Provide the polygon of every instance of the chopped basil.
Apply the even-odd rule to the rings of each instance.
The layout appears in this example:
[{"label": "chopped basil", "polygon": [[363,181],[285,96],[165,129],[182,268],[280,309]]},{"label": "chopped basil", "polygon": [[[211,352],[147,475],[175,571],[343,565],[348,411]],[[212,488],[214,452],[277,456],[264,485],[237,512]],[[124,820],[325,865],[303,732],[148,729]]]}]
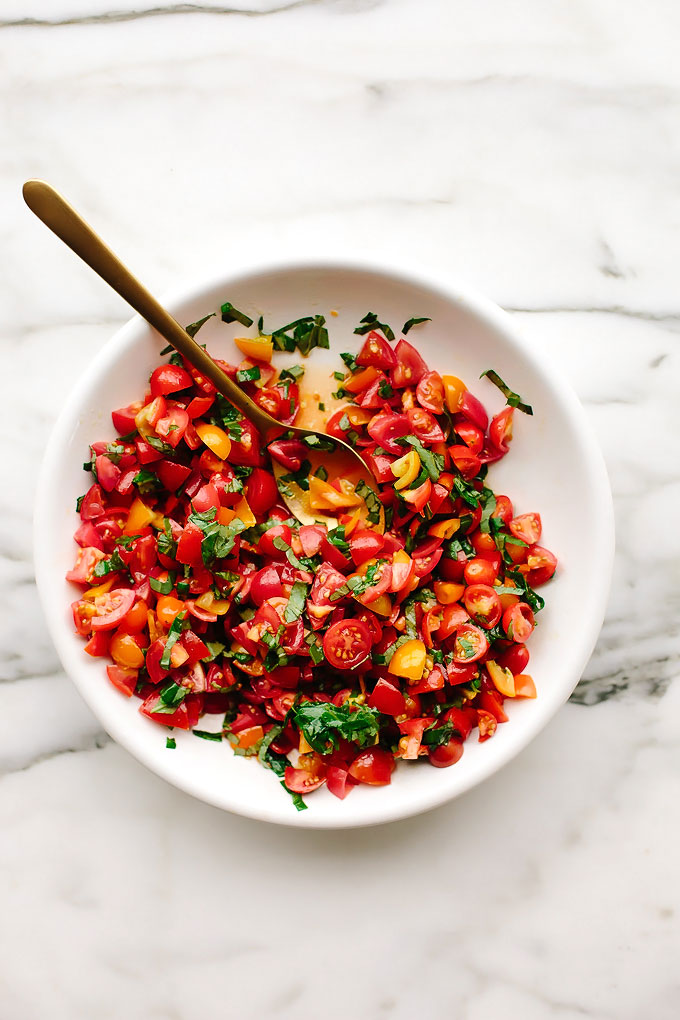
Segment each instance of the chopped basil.
[{"label": "chopped basil", "polygon": [[161,594],[166,595],[170,594],[174,586],[172,576],[168,574],[168,577],[164,580],[150,576],[149,581],[150,587],[155,591]]},{"label": "chopped basil", "polygon": [[327,540],[339,550],[344,556],[348,557],[350,554],[350,546],[345,537],[345,529],[344,525],[340,524],[328,533]]},{"label": "chopped basil", "polygon": [[284,781],[282,781],[281,785],[291,796],[293,804],[297,811],[307,810],[308,806],[305,802],[301,794],[289,790]]},{"label": "chopped basil", "polygon": [[236,382],[250,382],[259,380],[261,377],[260,367],[256,366],[237,370],[236,375]]},{"label": "chopped basil", "polygon": [[79,496],[76,501],[76,512],[80,512],[85,495],[84,494],[80,496]]},{"label": "chopped basil", "polygon": [[133,479],[133,483],[141,494],[146,494],[155,492],[162,489],[162,485],[156,474],[146,469],[141,469]]},{"label": "chopped basil", "polygon": [[545,601],[527,582],[523,574],[518,570],[506,569],[506,575],[516,582],[516,586],[522,590],[523,594],[523,599],[531,608],[534,613],[540,612],[544,607]]},{"label": "chopped basil", "polygon": [[484,487],[480,495],[480,500],[483,507],[479,525],[480,531],[485,533],[489,533],[491,529],[490,520],[493,513],[496,507],[496,499],[492,490]]},{"label": "chopped basil", "polygon": [[116,442],[107,444],[105,450],[105,454],[116,466],[119,462],[120,458],[126,453],[125,446]]},{"label": "chopped basil", "polygon": [[282,381],[289,380],[295,382],[303,376],[305,371],[304,366],[298,365],[294,365],[281,371],[278,378]]},{"label": "chopped basil", "polygon": [[[176,616],[171,625],[160,662],[160,666],[164,669],[169,669],[171,665],[171,652],[174,645],[181,635],[182,631],[190,626],[189,622],[186,618],[186,611],[182,611]],[[161,698],[165,704],[170,703],[163,696],[163,692],[161,692]],[[185,688],[179,688],[185,692]]]},{"label": "chopped basil", "polygon": [[272,341],[276,349],[291,352],[297,348],[305,357],[316,347],[328,349],[329,345],[328,331],[325,326],[325,317],[321,315],[303,317],[272,332]]},{"label": "chopped basil", "polygon": [[169,737],[166,740],[166,749],[176,749],[176,742],[175,738]]},{"label": "chopped basil", "polygon": [[344,413],[338,423],[338,427],[344,432],[348,432],[352,427],[351,422],[347,414],[348,413]]},{"label": "chopped basil", "polygon": [[480,493],[474,486],[457,475],[454,479],[453,489],[459,497],[470,506],[476,509],[480,501]]},{"label": "chopped basil", "polygon": [[520,539],[504,532],[495,532],[493,536],[497,549],[501,554],[505,563],[510,564],[514,562],[507,550],[507,544],[518,545],[527,548],[527,543]]},{"label": "chopped basil", "polygon": [[114,550],[108,559],[99,560],[96,564],[93,572],[95,577],[101,577],[126,569],[126,566],[122,560],[117,550]]},{"label": "chopped basil", "polygon": [[293,716],[295,723],[313,749],[322,755],[338,748],[340,739],[344,739],[354,743],[361,747],[373,744],[379,733],[379,712],[365,705],[358,707],[346,704],[339,706],[324,702],[302,702],[293,709]]},{"label": "chopped basil", "polygon": [[253,319],[243,312],[235,308],[231,302],[227,301],[221,305],[221,315],[222,321],[229,323],[238,322],[247,327],[253,325]]},{"label": "chopped basil", "polygon": [[336,380],[340,381],[344,381],[345,377],[345,374],[341,372],[335,371],[334,371],[333,375]]},{"label": "chopped basil", "polygon": [[257,325],[258,333],[263,336],[264,330],[264,322],[263,315],[260,315]]},{"label": "chopped basil", "polygon": [[257,757],[260,764],[267,768],[271,769],[280,777],[284,775],[285,769],[290,763],[286,757],[270,750],[270,746],[284,730],[287,720],[287,716],[283,721],[273,724],[263,738],[260,744]]},{"label": "chopped basil", "polygon": [[143,437],[149,445],[153,447],[156,451],[161,453],[167,457],[174,457],[175,451],[171,445],[154,436],[148,435]]},{"label": "chopped basil", "polygon": [[[216,313],[213,312],[207,315],[195,322],[185,327],[185,331],[193,338],[201,328],[210,318],[214,317]],[[162,351],[161,354],[168,353],[173,349],[169,346]]]},{"label": "chopped basil", "polygon": [[282,537],[278,536],[273,538],[273,544],[279,551],[284,552],[288,561],[293,567],[304,571],[308,569],[306,565],[299,560],[291,548]]},{"label": "chopped basil", "polygon": [[221,730],[217,732],[194,729],[192,731],[193,735],[206,740],[218,742],[222,742],[222,735]]},{"label": "chopped basil", "polygon": [[533,415],[533,409],[530,405],[522,401],[520,395],[511,390],[494,370],[488,369],[481,373],[480,378],[487,376],[491,382],[498,387],[505,397],[508,404],[529,415]]},{"label": "chopped basil", "polygon": [[231,553],[234,547],[236,537],[247,527],[241,519],[234,519],[229,525],[221,525],[215,520],[217,511],[214,507],[204,512],[190,514],[187,521],[196,525],[204,532],[201,548],[203,563],[209,566],[213,561],[225,558]]},{"label": "chopped basil", "polygon": [[163,527],[163,531],[159,532],[157,540],[158,552],[170,558],[174,558],[177,550],[177,542],[173,539],[170,521],[168,518],[164,518]]},{"label": "chopped basil", "polygon": [[187,598],[190,594],[190,582],[183,580],[179,580],[181,581],[177,581],[176,586],[177,594],[179,598]]},{"label": "chopped basil", "polygon": [[422,466],[433,481],[437,481],[444,469],[444,457],[425,448],[419,439],[413,435],[409,435],[395,440],[400,445],[410,444],[419,455]]},{"label": "chopped basil", "polygon": [[325,452],[328,451],[333,451],[336,449],[336,445],[332,439],[327,439],[317,434],[311,434],[303,437],[302,441],[311,449]]},{"label": "chopped basil", "polygon": [[325,657],[321,643],[313,633],[309,633],[305,639],[305,642],[309,648],[310,656],[314,665],[318,665]]},{"label": "chopped basil", "polygon": [[211,409],[211,413],[210,422],[219,426],[225,429],[232,440],[240,441],[242,437],[242,425],[243,417],[239,411],[227,400],[221,394],[217,394],[215,401]]},{"label": "chopped basil", "polygon": [[386,399],[391,398],[394,394],[393,388],[389,382],[386,378],[380,380],[378,387],[378,394],[381,398]]},{"label": "chopped basil", "polygon": [[305,608],[308,591],[308,586],[300,581],[295,581],[290,594],[288,603],[285,609],[284,616],[285,622],[289,624],[294,622],[300,618]]},{"label": "chopped basil", "polygon": [[375,524],[379,523],[382,504],[376,493],[361,479],[356,486],[356,492],[365,502],[367,509],[369,522]]},{"label": "chopped basil", "polygon": [[326,408],[325,407],[325,403],[321,402],[319,402],[318,405],[318,409],[323,412],[325,412]]},{"label": "chopped basil", "polygon": [[[355,355],[348,352],[344,352],[340,354],[340,357],[345,364],[351,372],[355,371],[360,367],[356,359]],[[338,374],[335,372],[336,378],[338,378]],[[344,376],[340,376],[340,378],[344,378]]]},{"label": "chopped basil", "polygon": [[432,726],[425,730],[422,736],[422,743],[431,749],[438,747],[446,743],[454,736],[455,730],[452,723],[448,722],[439,727]]},{"label": "chopped basil", "polygon": [[431,321],[431,318],[427,317],[418,317],[414,318],[411,318],[405,322],[402,328],[402,332],[405,336],[413,326],[424,322]]},{"label": "chopped basil", "polygon": [[361,324],[353,330],[355,334],[363,335],[371,331],[378,329],[382,331],[387,339],[391,341],[395,340],[395,334],[388,324],[380,322],[375,313],[370,312],[360,320]]},{"label": "chopped basil", "polygon": [[320,480],[325,481],[328,479],[328,473],[326,469],[323,465],[320,465],[314,473],[315,477],[319,478]]},{"label": "chopped basil", "polygon": [[360,593],[366,591],[371,584],[365,585],[365,579],[357,575],[352,575],[329,596],[331,602],[335,602],[349,594]]},{"label": "chopped basil", "polygon": [[288,473],[279,477],[278,482],[293,482],[306,492],[309,488],[309,476],[311,469],[311,462],[305,459],[297,471]]}]

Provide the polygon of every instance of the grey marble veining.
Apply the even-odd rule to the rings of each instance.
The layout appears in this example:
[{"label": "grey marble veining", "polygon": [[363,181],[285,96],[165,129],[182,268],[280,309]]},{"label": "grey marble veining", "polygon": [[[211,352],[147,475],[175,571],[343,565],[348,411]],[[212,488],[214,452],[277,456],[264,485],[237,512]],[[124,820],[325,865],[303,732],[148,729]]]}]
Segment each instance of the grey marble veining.
[{"label": "grey marble veining", "polygon": [[[678,1014],[678,743],[680,708],[680,461],[678,443],[680,204],[680,6],[660,0],[462,4],[431,0],[251,0],[226,4],[112,4],[107,0],[5,0],[0,11],[0,335],[3,389],[0,417],[4,483],[0,488],[0,879],[5,937],[0,972],[1,1020],[108,1018],[187,1020],[206,1016],[406,1020],[415,1015],[461,1020],[609,1020],[673,1020]],[[108,739],[65,677],[45,632],[32,578],[31,519],[35,469],[62,401],[79,372],[127,315],[119,300],[66,254],[22,206],[19,186],[28,176],[44,176],[67,193],[151,287],[162,292],[268,254],[407,255],[417,265],[462,276],[503,305],[576,389],[597,432],[609,469],[616,509],[618,560],[601,640],[569,704],[522,755],[480,788],[428,816],[378,829],[343,833],[280,831],[215,811],[164,785]]]}]

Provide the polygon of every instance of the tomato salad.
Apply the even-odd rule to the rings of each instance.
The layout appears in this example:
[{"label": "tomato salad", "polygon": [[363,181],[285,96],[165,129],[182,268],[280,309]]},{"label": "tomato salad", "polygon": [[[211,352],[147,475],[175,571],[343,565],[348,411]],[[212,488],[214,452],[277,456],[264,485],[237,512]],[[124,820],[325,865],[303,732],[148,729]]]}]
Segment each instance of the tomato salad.
[{"label": "tomato salad", "polygon": [[[329,346],[323,316],[304,318],[270,334],[235,341],[246,357],[239,365],[217,363],[282,424],[282,434],[265,450],[253,425],[176,353],[154,370],[142,399],[111,414],[118,439],[93,443],[86,467],[94,481],[78,502],[77,559],[66,578],[83,589],[71,609],[88,655],[104,658],[109,681],[125,696],[141,699],[140,713],[169,730],[191,730],[204,739],[227,740],[236,754],[254,757],[274,771],[300,810],[306,806],[302,796],[324,785],[341,800],[358,784],[387,785],[398,761],[424,758],[436,768],[456,764],[473,729],[484,742],[506,721],[505,698],[535,698],[527,644],[544,601],[536,590],[554,575],[557,559],[541,543],[541,518],[536,512],[516,514],[511,499],[485,485],[488,466],[508,453],[515,410],[532,411],[492,370],[484,374],[503,391],[508,403],[490,422],[484,407],[459,378],[430,370],[414,346],[370,312],[355,331],[366,337],[358,354],[342,354],[343,370],[335,373],[333,400],[343,402],[327,419],[326,434],[344,439],[362,453],[378,482],[379,498],[367,485],[328,475],[334,458],[313,464],[315,451],[285,431],[299,417],[303,364],[277,371],[271,361],[276,349],[307,355],[313,346]],[[336,526],[298,524],[281,501],[270,458],[287,470],[280,481],[308,492],[310,507],[337,519]],[[219,729],[198,727],[203,715],[223,716]],[[227,302],[222,318],[252,323]],[[401,333],[423,320],[408,320]]]}]

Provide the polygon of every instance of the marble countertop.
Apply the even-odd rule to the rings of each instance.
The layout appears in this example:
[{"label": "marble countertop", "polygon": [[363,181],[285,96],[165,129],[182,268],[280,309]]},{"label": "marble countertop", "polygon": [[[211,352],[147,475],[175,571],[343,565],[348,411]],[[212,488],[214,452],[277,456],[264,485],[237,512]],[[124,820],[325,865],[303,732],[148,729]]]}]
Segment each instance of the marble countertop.
[{"label": "marble countertop", "polygon": [[[108,1018],[171,1020],[218,1017],[510,1020],[670,1020],[680,1014],[678,976],[678,769],[680,540],[678,454],[680,202],[680,7],[663,0],[529,0],[472,4],[441,0],[248,0],[162,5],[105,0],[5,0],[0,9],[0,148],[2,400],[0,770],[0,895],[3,936],[0,976],[1,1020]],[[43,176],[62,189],[151,287],[161,292],[264,255],[406,253],[419,268],[450,269],[502,304],[577,389],[604,449],[615,498],[618,552],[607,618],[596,651],[569,704],[519,758],[475,791],[420,818],[371,830],[329,833],[276,829],[215,811],[165,785],[109,740],[65,676],[43,628],[33,577],[30,512],[35,471],[51,426],[75,377],[128,314],[122,303],[58,245],[22,206],[20,185],[29,176]]]}]

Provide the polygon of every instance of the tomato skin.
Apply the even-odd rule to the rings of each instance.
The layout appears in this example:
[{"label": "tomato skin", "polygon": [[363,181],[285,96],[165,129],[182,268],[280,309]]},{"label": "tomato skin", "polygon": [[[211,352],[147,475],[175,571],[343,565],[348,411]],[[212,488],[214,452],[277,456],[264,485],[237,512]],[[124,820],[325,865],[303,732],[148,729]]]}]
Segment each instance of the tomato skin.
[{"label": "tomato skin", "polygon": [[388,785],[391,781],[391,775],[395,766],[394,758],[390,752],[380,748],[373,749],[361,752],[354,760],[349,769],[349,774],[360,783],[371,785]]},{"label": "tomato skin", "polygon": [[155,397],[183,390],[191,386],[193,381],[189,373],[179,366],[168,364],[157,367],[153,372],[150,378],[151,397]]},{"label": "tomato skin", "polygon": [[479,557],[475,557],[466,563],[463,573],[465,580],[468,585],[484,585],[491,586],[498,575],[498,567],[490,559]]},{"label": "tomato skin", "polygon": [[247,487],[247,500],[255,516],[264,516],[277,502],[279,497],[278,490],[274,476],[269,471],[255,466],[248,480]]},{"label": "tomato skin", "polygon": [[527,513],[514,518],[509,522],[509,529],[515,537],[523,541],[530,546],[535,545],[539,540],[541,536],[542,527],[540,515],[537,513]]},{"label": "tomato skin", "polygon": [[493,715],[497,722],[503,723],[508,721],[508,717],[503,708],[503,698],[496,690],[483,690],[480,694],[478,699],[479,707]]},{"label": "tomato skin", "polygon": [[[232,439],[229,457],[230,463],[240,466],[260,467],[264,465],[264,455],[262,449],[262,442],[259,432],[247,419],[242,418],[239,423],[241,431],[240,440]],[[274,444],[269,445],[270,452]]]},{"label": "tomato skin", "polygon": [[299,440],[292,439],[288,440],[279,440],[269,443],[267,448],[271,456],[275,459],[285,468],[290,471],[298,471],[308,452],[306,447]]},{"label": "tomato skin", "polygon": [[215,486],[209,483],[201,487],[192,500],[193,509],[200,514],[210,509],[217,509],[220,505],[220,501],[218,492]]},{"label": "tomato skin", "polygon": [[392,371],[392,383],[395,388],[401,388],[409,386],[416,386],[428,370],[426,364],[417,351],[408,341],[401,339],[397,344],[394,350],[397,360],[397,364]]},{"label": "tomato skin", "polygon": [[106,558],[104,552],[98,548],[89,547],[79,549],[74,567],[65,575],[66,580],[82,585],[89,586],[94,577],[93,572],[98,562]]},{"label": "tomato skin", "polygon": [[397,365],[397,356],[385,338],[376,331],[370,331],[367,336],[363,346],[356,358],[358,364],[364,366],[371,366],[388,371]]},{"label": "tomato skin", "polygon": [[375,532],[369,529],[358,532],[354,532],[349,539],[350,551],[351,556],[356,566],[360,566],[366,561],[376,557],[382,550],[385,543],[383,537]]},{"label": "tomato skin", "polygon": [[509,497],[502,495],[496,495],[496,506],[491,516],[503,520],[505,524],[509,524],[514,515],[513,505]]},{"label": "tomato skin", "polygon": [[384,454],[375,454],[368,451],[364,451],[363,456],[377,481],[382,484],[391,484],[395,481],[391,466],[393,462],[393,458]]},{"label": "tomato skin", "polygon": [[283,540],[287,546],[291,546],[292,538],[292,533],[290,527],[284,524],[280,524],[274,526],[266,531],[261,537],[258,544],[259,551],[262,555],[278,561],[282,561],[286,560],[286,555],[285,551],[277,549],[273,542],[275,538]]},{"label": "tomato skin", "polygon": [[483,584],[469,585],[464,594],[464,603],[468,612],[475,622],[486,629],[490,629],[496,626],[501,619],[502,611],[501,601],[491,586]]},{"label": "tomato skin", "polygon": [[527,603],[519,602],[506,610],[503,615],[502,625],[509,639],[519,643],[523,643],[527,641],[533,631],[535,624],[534,615],[531,608]]},{"label": "tomato skin", "polygon": [[445,393],[442,379],[439,373],[435,371],[428,371],[423,376],[418,383],[416,390],[416,397],[421,407],[435,414],[443,414],[444,408],[444,397]]},{"label": "tomato skin", "polygon": [[434,766],[440,768],[448,767],[456,763],[462,756],[464,749],[462,742],[452,738],[447,742],[429,751],[428,755],[430,763]]},{"label": "tomato skin", "polygon": [[127,435],[136,429],[135,418],[143,404],[139,401],[131,404],[126,407],[120,408],[111,412],[112,421],[118,435]]},{"label": "tomato skin", "polygon": [[382,678],[377,681],[375,688],[368,699],[367,704],[380,712],[393,716],[403,715],[406,709],[406,703],[403,695],[399,689],[388,681]]},{"label": "tomato skin", "polygon": [[469,615],[466,609],[457,603],[451,603],[444,607],[437,633],[438,639],[442,641],[449,637],[459,626],[469,621]]},{"label": "tomato skin", "polygon": [[469,450],[474,454],[478,454],[482,451],[484,440],[484,434],[480,428],[468,421],[464,421],[457,423],[454,427],[454,431],[463,441]]},{"label": "tomato skin", "polygon": [[189,524],[183,530],[177,545],[176,559],[180,563],[188,565],[197,565],[202,564],[202,557],[201,550],[203,538],[203,532],[197,525]]},{"label": "tomato skin", "polygon": [[191,473],[191,469],[187,466],[168,460],[161,460],[154,469],[164,487],[172,492],[178,490],[187,480]]},{"label": "tomato skin", "polygon": [[359,619],[340,621],[331,625],[323,636],[323,650],[329,664],[336,669],[353,669],[365,661],[370,652],[372,642],[368,625]]}]

